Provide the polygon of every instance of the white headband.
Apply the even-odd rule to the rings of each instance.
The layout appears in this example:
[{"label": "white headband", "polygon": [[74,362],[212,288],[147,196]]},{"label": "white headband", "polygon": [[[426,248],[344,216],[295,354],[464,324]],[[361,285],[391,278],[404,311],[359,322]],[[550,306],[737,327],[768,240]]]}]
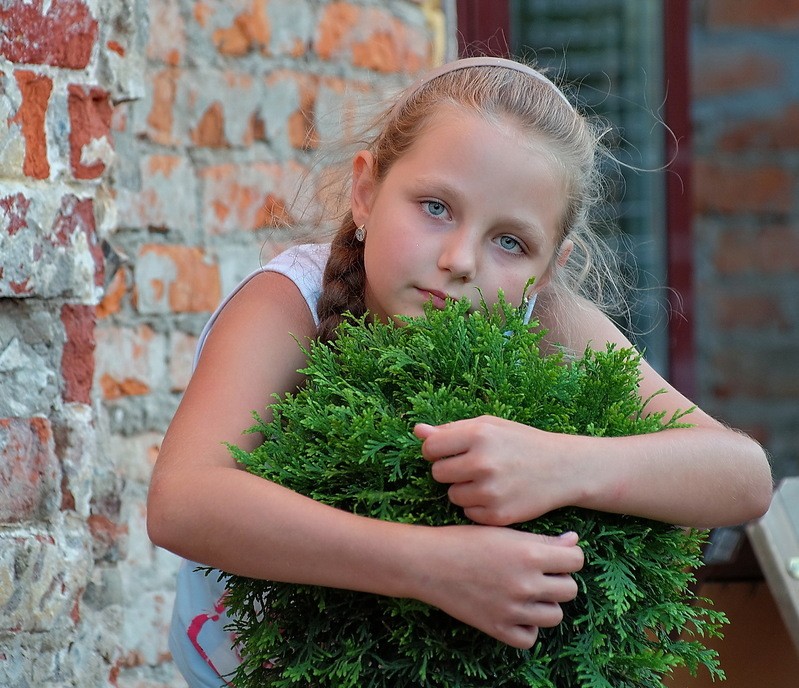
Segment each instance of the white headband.
[{"label": "white headband", "polygon": [[474,67],[499,67],[516,71],[532,77],[546,84],[574,111],[574,107],[565,95],[551,80],[535,69],[526,64],[503,58],[486,56],[480,57],[466,58],[443,64],[427,72],[405,91],[405,95],[397,101],[392,109],[396,114],[413,94],[426,83],[438,77],[448,73]]}]

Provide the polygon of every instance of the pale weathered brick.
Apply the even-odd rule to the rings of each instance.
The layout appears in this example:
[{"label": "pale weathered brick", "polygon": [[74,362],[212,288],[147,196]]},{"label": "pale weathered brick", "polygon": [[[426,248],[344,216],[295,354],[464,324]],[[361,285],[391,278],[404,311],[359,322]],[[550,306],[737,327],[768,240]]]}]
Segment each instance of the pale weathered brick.
[{"label": "pale weathered brick", "polygon": [[13,523],[47,517],[53,506],[53,501],[58,495],[60,477],[53,447],[52,431],[48,418],[0,418],[0,523]]},{"label": "pale weathered brick", "polygon": [[151,394],[165,378],[166,368],[166,349],[163,335],[156,333],[151,327],[144,325],[132,328],[120,327],[105,324],[96,330],[97,353],[95,364],[95,384],[104,399],[113,400],[125,396],[137,396]]},{"label": "pale weathered brick", "polygon": [[158,230],[176,230],[182,232],[184,236],[190,237],[196,232],[198,223],[196,194],[197,184],[194,170],[190,162],[181,156],[169,154],[142,155],[139,170],[141,187],[137,189],[121,188],[117,190],[117,212],[120,226],[132,228],[150,228]]},{"label": "pale weathered brick", "polygon": [[210,166],[200,172],[203,195],[203,216],[206,234],[215,235],[245,232],[272,227],[278,227],[292,220],[290,209],[295,192],[306,170],[295,163],[281,165],[257,162],[244,165],[226,164]]},{"label": "pale weathered brick", "polygon": [[92,199],[80,199],[70,193],[60,197],[57,192],[46,196],[17,192],[0,198],[0,223],[0,253],[3,257],[3,268],[0,274],[0,296],[53,298],[58,297],[74,298],[92,301],[99,297],[98,287],[102,283],[103,260],[96,233]]},{"label": "pale weathered brick", "polygon": [[140,313],[156,314],[213,311],[221,298],[218,267],[200,248],[158,244],[149,244],[142,247],[138,256],[136,278],[136,307]]},{"label": "pale weathered brick", "polygon": [[24,530],[0,530],[0,604],[0,631],[39,632],[56,631],[67,634],[80,620],[80,597],[89,580],[91,567],[90,549],[85,530],[81,528],[56,531],[35,528]]}]

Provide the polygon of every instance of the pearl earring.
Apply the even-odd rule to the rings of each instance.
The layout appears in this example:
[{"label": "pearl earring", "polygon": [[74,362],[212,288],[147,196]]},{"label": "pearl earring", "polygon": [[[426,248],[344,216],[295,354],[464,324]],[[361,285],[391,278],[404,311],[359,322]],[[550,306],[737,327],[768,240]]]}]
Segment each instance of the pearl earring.
[{"label": "pearl earring", "polygon": [[356,229],[355,234],[355,238],[358,242],[362,242],[365,240],[366,232],[365,225],[361,225]]}]

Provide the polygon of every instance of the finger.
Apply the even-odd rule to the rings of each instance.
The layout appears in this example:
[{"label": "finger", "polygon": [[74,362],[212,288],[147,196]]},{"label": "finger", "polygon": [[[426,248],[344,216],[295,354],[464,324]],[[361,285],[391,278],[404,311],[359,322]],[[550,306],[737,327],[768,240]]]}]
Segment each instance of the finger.
[{"label": "finger", "polygon": [[[450,485],[447,492],[450,502],[465,509],[484,507],[478,490],[474,488],[474,483],[468,482],[455,482]],[[437,479],[439,482],[446,483],[451,481]],[[466,514],[472,521],[471,517]]]},{"label": "finger", "polygon": [[467,454],[462,454],[457,456],[452,456],[442,457],[434,461],[431,470],[431,475],[437,482],[446,483],[472,483],[476,477],[473,463],[465,460]]},{"label": "finger", "polygon": [[579,535],[573,531],[568,531],[556,536],[551,536],[538,533],[529,533],[529,536],[535,538],[543,544],[545,544],[560,547],[571,547],[576,546],[579,542]]},{"label": "finger", "polygon": [[416,437],[423,440],[427,439],[430,435],[436,431],[436,426],[424,423],[418,423],[413,427],[413,432]]},{"label": "finger", "polygon": [[581,548],[575,544],[569,544],[570,538],[552,537],[527,533],[528,537],[539,541],[531,543],[532,550],[540,568],[546,574],[569,574],[580,570],[584,563],[584,554]]},{"label": "finger", "polygon": [[498,639],[513,647],[521,649],[530,649],[535,643],[538,637],[538,627],[534,625],[522,624],[518,624],[509,628],[500,634],[495,636]]},{"label": "finger", "polygon": [[466,434],[458,432],[452,432],[440,425],[427,435],[422,444],[422,454],[424,458],[430,461],[436,461],[443,458],[455,456],[463,453],[470,448],[470,442],[469,438]]},{"label": "finger", "polygon": [[[470,520],[475,523],[488,526],[510,526],[514,524],[514,519],[510,513],[503,512],[501,508],[490,507],[480,504],[472,506],[463,506],[464,515]],[[454,501],[451,495],[448,495],[453,503],[460,505],[459,503]]]},{"label": "finger", "polygon": [[579,589],[576,581],[569,574],[563,574],[551,575],[547,574],[544,578],[539,601],[543,601],[557,603],[563,603],[571,601],[577,596]]},{"label": "finger", "polygon": [[532,625],[548,628],[556,626],[563,620],[563,612],[559,603],[535,600],[529,604],[529,612],[525,614],[526,617]]},{"label": "finger", "polygon": [[552,556],[548,559],[545,573],[550,574],[570,574],[581,570],[584,564],[584,555],[582,549],[576,546],[566,548],[562,547],[552,549]]},{"label": "finger", "polygon": [[576,532],[572,531],[567,531],[552,539],[554,544],[569,546],[577,545],[579,541],[579,536]]}]

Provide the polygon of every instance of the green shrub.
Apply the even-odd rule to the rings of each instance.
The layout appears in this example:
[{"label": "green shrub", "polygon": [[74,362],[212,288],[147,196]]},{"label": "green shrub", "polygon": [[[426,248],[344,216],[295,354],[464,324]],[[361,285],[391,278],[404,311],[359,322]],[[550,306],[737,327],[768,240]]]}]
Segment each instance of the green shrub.
[{"label": "green shrub", "polygon": [[[488,686],[550,688],[655,688],[674,666],[707,667],[715,677],[723,677],[715,654],[696,638],[718,636],[725,617],[696,598],[691,588],[705,535],[650,520],[566,507],[515,527],[554,536],[570,529],[579,533],[587,564],[575,575],[580,591],[575,601],[564,605],[565,620],[554,629],[541,629],[538,642],[530,651],[514,649],[420,602],[327,588],[270,582],[225,574],[231,615],[244,657],[233,682],[240,688],[263,686],[484,688]],[[251,431],[263,433],[266,442],[250,453],[231,446],[235,458],[251,472],[337,508],[390,521],[437,525],[469,522],[446,498],[446,485],[435,483],[412,430],[418,421],[435,425],[488,413],[553,432],[600,436],[643,434],[679,426],[680,413],[668,419],[661,414],[641,415],[644,403],[637,394],[640,356],[633,350],[610,347],[571,359],[562,353],[544,355],[538,350],[544,332],[523,322],[521,313],[500,298],[499,304],[469,314],[467,301],[449,303],[444,310],[427,309],[425,318],[407,318],[404,326],[350,320],[342,325],[335,343],[309,345],[306,386],[272,405],[273,421],[258,421]]]}]

